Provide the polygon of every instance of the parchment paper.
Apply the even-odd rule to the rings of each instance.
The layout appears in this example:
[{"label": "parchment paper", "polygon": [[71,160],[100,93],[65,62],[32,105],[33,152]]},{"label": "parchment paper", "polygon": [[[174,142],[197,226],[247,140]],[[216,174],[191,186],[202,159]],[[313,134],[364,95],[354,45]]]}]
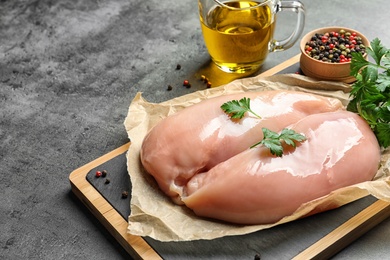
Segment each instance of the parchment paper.
[{"label": "parchment paper", "polygon": [[324,208],[341,206],[370,194],[380,199],[390,201],[390,154],[389,149],[382,151],[382,160],[381,165],[373,181],[362,183],[337,190],[328,195],[302,205],[293,215],[285,217],[277,223],[266,225],[236,225],[198,217],[189,209],[184,206],[175,205],[168,197],[161,192],[153,178],[143,168],[140,162],[139,153],[143,138],[152,127],[162,119],[186,107],[205,99],[221,95],[246,91],[255,91],[287,89],[313,93],[340,99],[344,105],[348,104],[350,86],[346,84],[337,82],[317,81],[304,76],[293,74],[284,74],[263,78],[259,76],[236,80],[224,86],[204,90],[175,98],[158,104],[150,103],[143,99],[141,93],[138,93],[130,105],[125,125],[131,144],[127,156],[127,165],[132,185],[131,204],[131,214],[128,219],[128,232],[134,235],[143,236],[148,236],[161,241],[185,241],[203,239],[212,239],[225,236],[241,235],[272,227],[284,223],[295,220],[320,211]]}]

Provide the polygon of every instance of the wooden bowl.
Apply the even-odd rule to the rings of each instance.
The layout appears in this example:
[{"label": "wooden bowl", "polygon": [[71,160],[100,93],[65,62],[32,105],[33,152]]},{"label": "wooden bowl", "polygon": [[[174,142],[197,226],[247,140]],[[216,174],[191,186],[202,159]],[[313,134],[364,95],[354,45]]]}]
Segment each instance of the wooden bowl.
[{"label": "wooden bowl", "polygon": [[[342,29],[346,30],[344,31],[354,32],[362,38],[362,42],[367,48],[370,44],[367,38],[361,33],[353,29],[342,27],[325,27],[318,29],[314,30],[306,34],[302,39],[300,43],[301,56],[300,59],[300,66],[303,73],[307,76],[318,79],[323,80],[335,81],[339,81],[347,83],[352,83],[357,80],[350,74],[350,66],[351,62],[337,63],[333,63],[317,60],[309,56],[305,51],[305,47],[307,42],[309,42],[313,35],[317,33],[323,34],[327,32],[338,32]],[[367,58],[367,54],[364,54],[366,58]]]}]

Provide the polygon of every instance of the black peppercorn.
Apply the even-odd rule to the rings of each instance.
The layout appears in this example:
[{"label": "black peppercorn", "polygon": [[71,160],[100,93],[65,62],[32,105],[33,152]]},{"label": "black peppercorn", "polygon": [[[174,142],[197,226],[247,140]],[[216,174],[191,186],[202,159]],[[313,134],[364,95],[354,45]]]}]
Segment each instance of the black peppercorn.
[{"label": "black peppercorn", "polygon": [[128,197],[128,192],[127,191],[123,191],[121,197],[124,199]]}]

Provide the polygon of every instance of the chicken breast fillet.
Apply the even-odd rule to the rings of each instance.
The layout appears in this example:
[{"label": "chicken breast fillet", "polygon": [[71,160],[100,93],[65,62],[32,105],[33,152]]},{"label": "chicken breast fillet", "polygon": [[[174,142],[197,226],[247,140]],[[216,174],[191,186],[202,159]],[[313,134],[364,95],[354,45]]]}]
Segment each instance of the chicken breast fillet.
[{"label": "chicken breast fillet", "polygon": [[[253,144],[263,139],[261,128],[265,127],[277,132],[290,125],[312,114],[323,113],[342,109],[342,105],[339,100],[301,92],[291,91],[263,91],[261,92],[251,92],[221,96],[204,101],[189,107],[159,122],[146,136],[141,147],[141,161],[147,172],[154,176],[160,188],[178,204],[182,203],[181,198],[184,188],[189,180],[199,173],[207,172],[217,165],[248,149]],[[263,118],[259,119],[247,113],[242,120],[233,120],[220,108],[223,103],[233,100],[238,100],[244,97],[250,98],[251,109]]]},{"label": "chicken breast fillet", "polygon": [[323,196],[339,188],[370,180],[374,177],[378,169],[380,158],[380,149],[376,138],[372,131],[365,121],[355,114],[347,111],[339,111],[311,115],[304,118],[291,127],[297,132],[302,133],[306,136],[307,140],[299,144],[296,149],[290,148],[284,153],[283,157],[272,156],[269,151],[263,147],[249,149],[220,163],[209,170],[192,177],[187,184],[182,197],[183,202],[198,215],[242,224],[258,224],[273,223],[286,216],[290,215],[304,203]]}]

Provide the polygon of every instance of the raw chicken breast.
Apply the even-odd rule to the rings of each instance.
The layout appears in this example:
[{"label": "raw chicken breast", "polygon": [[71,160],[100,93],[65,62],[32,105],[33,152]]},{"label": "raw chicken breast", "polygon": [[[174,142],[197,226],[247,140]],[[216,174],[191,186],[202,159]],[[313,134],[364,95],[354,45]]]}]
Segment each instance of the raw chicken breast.
[{"label": "raw chicken breast", "polygon": [[[238,154],[263,138],[261,128],[265,127],[275,131],[280,131],[284,128],[311,114],[323,113],[342,109],[342,105],[339,100],[301,92],[287,91],[265,91],[261,92],[251,92],[221,96],[198,103],[162,120],[148,133],[143,142],[141,150],[141,161],[144,167],[157,181],[161,189],[177,203],[181,203],[180,199],[183,188],[190,179],[198,173],[208,171],[218,164]],[[227,114],[220,108],[223,103],[233,100],[238,100],[244,97],[251,98],[251,107],[262,119],[257,118],[248,113],[242,120],[231,120]]]},{"label": "raw chicken breast", "polygon": [[182,199],[184,203],[198,215],[242,224],[258,224],[273,223],[286,216],[290,215],[302,204],[325,195],[336,189],[362,182],[372,180],[378,169],[380,158],[380,150],[376,137],[365,121],[355,114],[347,111],[340,111],[310,115],[304,118],[291,127],[297,132],[302,133],[306,136],[307,140],[299,144],[296,149],[290,147],[282,157],[276,157],[263,147],[249,149],[217,165],[208,171],[195,175],[187,184]]}]

